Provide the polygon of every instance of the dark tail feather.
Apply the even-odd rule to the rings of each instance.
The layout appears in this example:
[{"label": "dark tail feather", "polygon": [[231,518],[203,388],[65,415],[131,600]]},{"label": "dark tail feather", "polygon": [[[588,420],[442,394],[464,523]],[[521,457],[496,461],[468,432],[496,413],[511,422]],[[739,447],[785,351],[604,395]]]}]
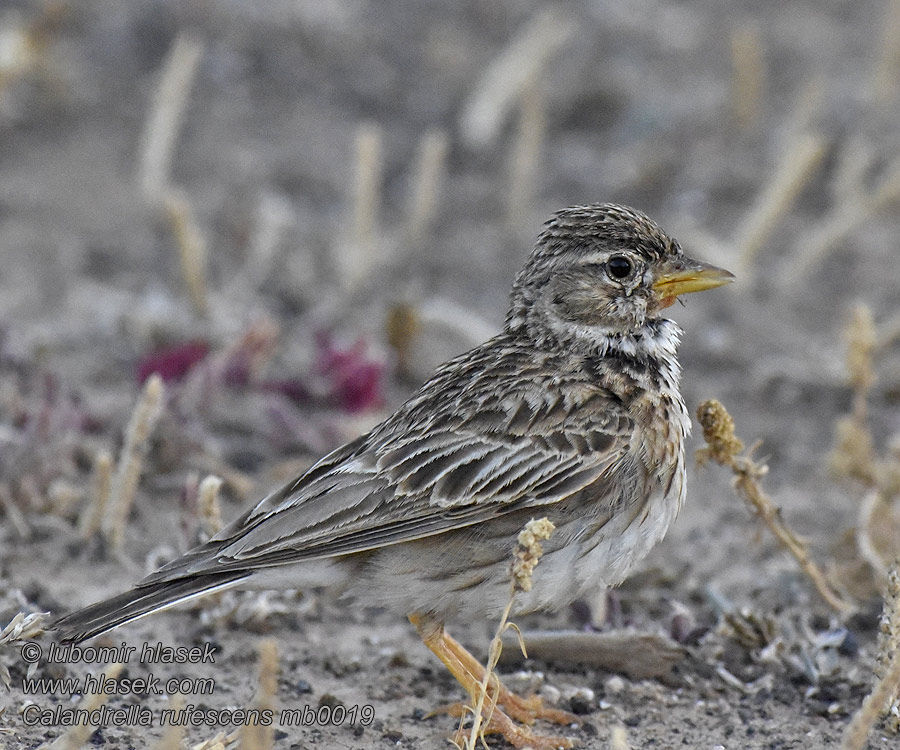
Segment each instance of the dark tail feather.
[{"label": "dark tail feather", "polygon": [[238,571],[198,574],[139,585],[131,590],[64,616],[55,621],[51,627],[59,631],[61,640],[76,643],[147,615],[200,596],[230,587],[249,575],[249,571]]}]

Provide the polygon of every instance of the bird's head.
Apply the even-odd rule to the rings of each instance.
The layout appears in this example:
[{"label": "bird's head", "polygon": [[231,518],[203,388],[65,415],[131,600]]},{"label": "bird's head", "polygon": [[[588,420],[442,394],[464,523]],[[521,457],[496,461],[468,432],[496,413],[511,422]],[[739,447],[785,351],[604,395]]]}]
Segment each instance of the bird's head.
[{"label": "bird's head", "polygon": [[734,280],[728,271],[685,256],[679,245],[645,215],[633,209],[613,204],[595,204],[564,209],[556,213],[546,224],[532,253],[514,284],[507,326],[509,330],[526,330],[537,339],[548,334],[556,339],[586,339],[637,334],[682,294],[715,288]]}]

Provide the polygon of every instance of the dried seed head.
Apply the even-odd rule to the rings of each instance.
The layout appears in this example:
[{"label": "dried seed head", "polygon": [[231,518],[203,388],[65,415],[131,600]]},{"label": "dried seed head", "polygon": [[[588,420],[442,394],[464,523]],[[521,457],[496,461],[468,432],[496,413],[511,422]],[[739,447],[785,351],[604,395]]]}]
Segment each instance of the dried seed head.
[{"label": "dried seed head", "polygon": [[537,520],[531,519],[519,534],[515,550],[512,569],[513,587],[514,592],[529,592],[532,587],[532,574],[539,561],[543,551],[540,542],[549,538],[556,527],[547,517]]},{"label": "dried seed head", "polygon": [[222,479],[214,475],[209,475],[203,479],[199,487],[198,511],[203,531],[209,537],[214,536],[223,526],[220,506],[218,498],[218,493],[223,483]]},{"label": "dried seed head", "polygon": [[726,465],[739,453],[743,450],[744,445],[735,435],[735,429],[733,419],[726,409],[719,401],[713,399],[702,402],[699,406],[697,412],[697,418],[701,425],[704,437],[708,447],[698,452],[698,462],[710,459]]},{"label": "dried seed head", "polygon": [[[879,677],[883,677],[894,655],[900,651],[900,560],[898,560],[891,569],[888,575],[882,614],[880,620],[880,631],[878,639],[878,662],[876,670]],[[900,730],[900,696],[896,687],[884,706],[888,726],[896,733]]]}]

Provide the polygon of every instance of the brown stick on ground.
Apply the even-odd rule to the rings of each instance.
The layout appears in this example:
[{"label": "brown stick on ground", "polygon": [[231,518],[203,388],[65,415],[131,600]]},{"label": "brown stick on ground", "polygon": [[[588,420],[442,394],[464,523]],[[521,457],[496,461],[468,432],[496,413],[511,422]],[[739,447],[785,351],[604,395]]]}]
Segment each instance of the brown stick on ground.
[{"label": "brown stick on ground", "polygon": [[794,557],[801,568],[812,581],[822,597],[834,609],[843,613],[850,613],[855,607],[838,594],[812,559],[806,546],[786,525],[778,508],[760,486],[759,479],[767,473],[768,467],[751,459],[750,455],[739,455],[745,446],[735,435],[733,419],[722,404],[715,399],[700,403],[696,416],[702,427],[707,447],[697,451],[697,461],[701,464],[711,460],[730,468],[735,475],[734,484],[736,490],[763,520],[779,541]]},{"label": "brown stick on ground", "polygon": [[872,727],[882,714],[888,713],[889,724],[896,732],[895,717],[892,712],[893,704],[900,689],[900,645],[897,641],[900,633],[900,598],[896,595],[899,588],[900,573],[897,562],[889,577],[889,588],[885,599],[880,646],[881,677],[845,729],[840,750],[862,750]]}]

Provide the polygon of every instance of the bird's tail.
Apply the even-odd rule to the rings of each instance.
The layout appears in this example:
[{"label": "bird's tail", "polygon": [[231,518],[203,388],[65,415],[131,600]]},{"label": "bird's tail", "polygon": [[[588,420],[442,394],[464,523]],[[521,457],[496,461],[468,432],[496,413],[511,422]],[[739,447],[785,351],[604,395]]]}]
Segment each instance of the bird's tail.
[{"label": "bird's tail", "polygon": [[251,574],[246,570],[233,570],[213,573],[202,573],[140,584],[131,590],[64,616],[55,621],[51,627],[59,632],[61,641],[77,643],[121,625],[189,600],[233,586]]}]

